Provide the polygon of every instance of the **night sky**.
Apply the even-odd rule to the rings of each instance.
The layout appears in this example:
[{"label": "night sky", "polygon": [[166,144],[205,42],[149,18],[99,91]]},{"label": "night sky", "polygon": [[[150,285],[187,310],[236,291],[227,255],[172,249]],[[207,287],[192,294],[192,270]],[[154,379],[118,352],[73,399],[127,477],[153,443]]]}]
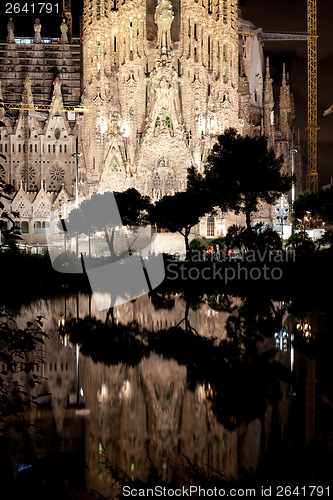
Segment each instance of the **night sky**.
[{"label": "night sky", "polygon": [[[319,185],[327,184],[333,176],[333,113],[323,118],[323,111],[333,104],[333,41],[332,37],[333,13],[333,0],[318,0],[318,124],[320,128],[318,135],[318,159]],[[290,81],[295,100],[296,112],[296,129],[300,130],[303,157],[306,157],[307,133],[307,51],[306,42],[265,42],[265,55],[270,57],[272,78],[278,83],[281,78],[282,66],[284,61],[290,74]],[[244,17],[252,21],[256,27],[260,27],[265,31],[307,31],[307,0],[301,0],[240,0]],[[34,18],[39,17],[42,24],[42,36],[60,36],[61,15],[56,13],[36,15],[22,14],[12,14],[15,27],[15,35],[20,36],[33,36],[34,32],[33,28]],[[79,33],[79,16],[81,12],[83,0],[72,0],[74,33]],[[0,38],[5,39],[7,31],[6,26],[9,15],[5,13],[6,2],[2,0],[0,10],[1,17]],[[59,13],[62,9],[62,1],[52,0],[52,4],[59,3]],[[276,99],[278,96],[278,86],[276,86]],[[25,1],[21,0],[19,4],[24,5]],[[29,5],[34,2],[30,0]],[[306,158],[304,162],[306,168]]]},{"label": "night sky", "polygon": [[[332,36],[333,16],[333,0],[318,0],[318,102],[318,124],[320,128],[318,135],[318,161],[319,185],[326,185],[333,176],[333,113],[323,118],[323,111],[333,104],[333,40]],[[300,129],[302,152],[306,157],[307,149],[307,47],[306,42],[265,42],[265,55],[270,57],[271,65],[271,76],[275,79],[280,77],[282,70],[282,63],[285,62],[290,75],[290,81],[295,100],[296,112],[296,128]],[[281,0],[277,1],[261,0],[244,0],[240,2],[244,11],[244,17],[251,20],[257,27],[261,27],[265,31],[307,31],[307,0]],[[304,162],[306,168],[306,158]]]}]

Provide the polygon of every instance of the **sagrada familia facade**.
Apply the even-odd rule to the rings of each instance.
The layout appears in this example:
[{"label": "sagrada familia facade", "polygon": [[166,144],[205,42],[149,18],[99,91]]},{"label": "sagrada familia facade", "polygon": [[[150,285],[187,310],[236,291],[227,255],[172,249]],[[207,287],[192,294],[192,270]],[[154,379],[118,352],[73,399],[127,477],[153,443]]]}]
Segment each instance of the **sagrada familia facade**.
[{"label": "sagrada familia facade", "polygon": [[[202,171],[208,153],[220,135],[231,126],[244,135],[266,135],[277,155],[283,154],[287,172],[293,168],[297,176],[297,189],[301,189],[301,157],[297,139],[293,140],[294,107],[288,74],[281,62],[280,92],[276,103],[268,61],[265,60],[260,32],[253,24],[242,17],[237,0],[113,0],[85,0],[80,37],[69,40],[65,21],[60,27],[59,38],[43,38],[41,22],[36,19],[33,38],[16,37],[13,20],[9,19],[7,39],[0,43],[0,96],[6,103],[51,103],[46,112],[1,109],[0,152],[6,157],[0,168],[0,176],[14,185],[17,193],[11,207],[20,212],[22,229],[28,241],[38,241],[49,229],[48,220],[51,210],[61,207],[74,197],[77,172],[80,196],[110,189],[120,191],[133,187],[154,200],[185,189],[187,170],[191,165]],[[194,231],[207,237],[222,235],[229,225],[240,221],[233,213],[216,218],[206,217]],[[274,207],[260,206],[252,220],[274,224]],[[66,105],[80,105],[89,111],[84,113],[66,112]]]}]

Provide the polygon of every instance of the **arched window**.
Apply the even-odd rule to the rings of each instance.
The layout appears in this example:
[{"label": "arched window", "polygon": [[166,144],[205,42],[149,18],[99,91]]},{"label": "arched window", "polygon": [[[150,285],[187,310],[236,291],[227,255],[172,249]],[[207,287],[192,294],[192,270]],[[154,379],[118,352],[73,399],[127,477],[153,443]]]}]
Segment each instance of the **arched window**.
[{"label": "arched window", "polygon": [[207,237],[211,237],[215,235],[215,220],[213,216],[209,216],[207,219]]},{"label": "arched window", "polygon": [[169,172],[166,177],[165,184],[165,194],[172,194],[174,191],[174,176]]},{"label": "arched window", "polygon": [[156,190],[161,190],[162,185],[161,180],[161,178],[159,172],[155,172],[153,176],[153,189]]},{"label": "arched window", "polygon": [[27,221],[22,221],[21,224],[21,230],[22,234],[25,234],[29,233],[29,222]]},{"label": "arched window", "polygon": [[154,172],[152,180],[153,198],[158,199],[165,195],[170,195],[174,193],[175,189],[175,177],[173,173],[166,168],[166,162],[163,158],[162,160],[160,160],[158,165],[164,168],[160,168]]},{"label": "arched window", "polygon": [[43,221],[42,223],[41,232],[44,233],[48,233],[50,232],[49,223],[48,221]]},{"label": "arched window", "polygon": [[36,234],[40,234],[41,232],[41,223],[40,221],[36,221],[35,223],[34,221],[34,233]]}]

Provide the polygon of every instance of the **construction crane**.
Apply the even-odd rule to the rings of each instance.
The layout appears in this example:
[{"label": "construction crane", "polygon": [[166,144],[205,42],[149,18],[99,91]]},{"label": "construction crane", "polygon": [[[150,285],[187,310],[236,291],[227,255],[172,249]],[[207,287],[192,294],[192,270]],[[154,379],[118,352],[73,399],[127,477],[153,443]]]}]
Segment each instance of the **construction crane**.
[{"label": "construction crane", "polygon": [[308,54],[307,58],[308,70],[308,129],[308,167],[307,172],[306,187],[310,192],[314,192],[318,190],[318,177],[317,154],[317,135],[318,131],[317,114],[317,38],[317,0],[308,0],[307,20],[308,36],[307,44]]},{"label": "construction crane", "polygon": [[333,103],[329,108],[324,111],[323,116],[327,116],[328,114],[333,113]]},{"label": "construction crane", "polygon": [[63,12],[62,14],[64,18],[66,21],[68,28],[68,37],[70,41],[72,34],[72,15],[71,4],[71,0],[63,0]]},{"label": "construction crane", "polygon": [[295,32],[265,33],[260,29],[251,32],[239,31],[239,34],[257,36],[263,41],[303,41],[307,40],[307,76],[308,100],[307,144],[308,148],[306,187],[311,193],[318,190],[317,138],[318,129],[317,118],[317,41],[318,37],[317,32],[317,0],[307,0],[307,32]]},{"label": "construction crane", "polygon": [[80,113],[89,112],[89,109],[79,105],[63,105],[62,107],[58,108],[48,104],[30,104],[26,102],[24,97],[23,102],[19,104],[15,103],[11,103],[5,102],[0,101],[0,110],[4,109],[6,111],[11,110],[34,111],[48,111],[52,110],[56,112],[73,112]]}]

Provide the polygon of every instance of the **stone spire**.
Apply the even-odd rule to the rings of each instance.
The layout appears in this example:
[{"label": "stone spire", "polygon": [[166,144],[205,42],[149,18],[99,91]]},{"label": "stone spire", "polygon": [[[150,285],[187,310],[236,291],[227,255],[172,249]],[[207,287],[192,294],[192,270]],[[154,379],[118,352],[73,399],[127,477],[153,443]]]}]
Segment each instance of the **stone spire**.
[{"label": "stone spire", "polygon": [[33,105],[34,101],[33,100],[31,85],[31,81],[29,77],[30,76],[26,76],[24,84],[23,98],[22,100],[23,104]]},{"label": "stone spire", "polygon": [[61,88],[61,83],[59,77],[57,76],[54,81],[53,86],[53,94],[51,104],[51,111],[50,115],[56,110],[63,107],[63,100]]},{"label": "stone spire", "polygon": [[274,145],[275,128],[274,105],[273,81],[270,75],[270,70],[269,59],[267,56],[266,63],[265,88],[264,89],[264,131],[265,135],[269,138],[269,142],[270,146]]},{"label": "stone spire", "polygon": [[35,33],[34,38],[34,43],[42,43],[41,33],[41,29],[42,25],[41,24],[40,19],[37,18],[35,21],[34,28]]},{"label": "stone spire", "polygon": [[7,25],[7,32],[8,30],[7,41],[9,43],[11,43],[15,42],[14,33],[14,25],[11,17],[10,19],[9,17],[9,21]]},{"label": "stone spire", "polygon": [[155,21],[158,27],[158,49],[161,54],[166,54],[170,52],[171,46],[171,25],[174,19],[174,14],[170,0],[159,0],[156,7],[155,16]]},{"label": "stone spire", "polygon": [[281,138],[284,140],[291,140],[292,130],[292,122],[294,118],[294,109],[292,96],[290,90],[290,86],[287,79],[285,64],[283,64],[282,83],[280,89],[279,109],[280,119],[280,126]]}]

